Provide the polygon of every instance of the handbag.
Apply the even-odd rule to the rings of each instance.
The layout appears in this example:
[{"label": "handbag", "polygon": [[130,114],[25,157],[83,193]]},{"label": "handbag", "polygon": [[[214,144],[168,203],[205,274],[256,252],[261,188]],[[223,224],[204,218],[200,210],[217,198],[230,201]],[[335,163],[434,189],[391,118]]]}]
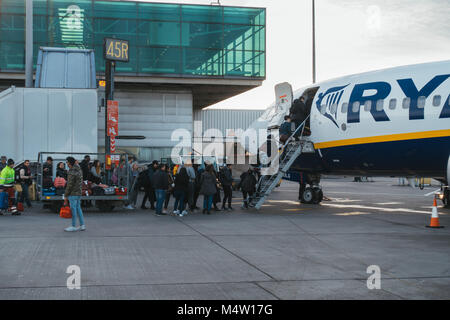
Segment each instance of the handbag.
[{"label": "handbag", "polygon": [[16,192],[21,193],[23,190],[21,185],[19,184],[15,184],[14,188]]},{"label": "handbag", "polygon": [[70,206],[67,205],[63,205],[60,210],[60,217],[66,219],[71,219],[72,217],[72,215],[71,211]]}]

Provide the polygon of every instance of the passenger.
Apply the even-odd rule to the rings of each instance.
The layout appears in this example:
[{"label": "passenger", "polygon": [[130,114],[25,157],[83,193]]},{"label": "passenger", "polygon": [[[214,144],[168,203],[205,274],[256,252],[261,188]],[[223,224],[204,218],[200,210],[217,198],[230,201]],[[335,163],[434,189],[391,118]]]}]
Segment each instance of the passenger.
[{"label": "passenger", "polygon": [[[303,96],[298,99],[294,101],[294,103],[290,109],[290,116],[291,120],[295,123],[295,130],[300,127],[307,117],[307,112],[305,103],[305,99]],[[295,135],[295,137],[296,137],[300,136],[301,132],[300,128]]]},{"label": "passenger", "polygon": [[[231,207],[232,199],[232,185],[233,181],[232,172],[232,168],[231,164],[226,164],[221,171],[220,177],[220,181],[224,191],[224,196],[222,206],[222,210],[224,211],[229,210],[233,210],[232,205]],[[226,203],[228,200],[228,210],[226,207]]]},{"label": "passenger", "polygon": [[284,122],[282,124],[279,129],[279,139],[282,145],[283,144],[284,145],[291,135],[292,135],[293,131],[292,127],[293,123],[292,124],[290,116],[286,115],[284,118]]},{"label": "passenger", "polygon": [[206,168],[205,172],[202,173],[201,178],[201,185],[200,194],[204,195],[203,214],[210,214],[214,196],[217,192],[216,185],[216,177],[214,173],[214,169],[213,166],[209,164]]},{"label": "passenger", "polygon": [[168,190],[169,182],[168,175],[166,171],[166,165],[164,164],[160,164],[159,169],[155,172],[153,176],[155,193],[156,193],[156,210],[155,214],[158,216],[164,215],[162,211],[165,198],[166,191]]},{"label": "passenger", "polygon": [[201,185],[200,182],[201,178],[201,174],[199,172],[199,166],[198,164],[194,164],[193,166],[196,176],[194,187],[194,191],[193,206],[194,210],[196,210],[200,208],[197,206],[197,202],[200,194]]},{"label": "passenger", "polygon": [[130,184],[129,197],[128,206],[126,206],[126,209],[131,210],[135,210],[136,208],[137,199],[139,191],[139,185],[138,181],[139,171],[139,166],[137,162],[133,162],[131,168],[131,174],[130,172],[131,179]]},{"label": "passenger", "polygon": [[0,173],[7,165],[7,157],[5,156],[1,156],[0,165]]},{"label": "passenger", "polygon": [[148,199],[150,203],[151,207],[150,208],[151,210],[155,210],[155,198],[156,200],[155,193],[153,177],[154,173],[156,172],[159,165],[158,161],[154,160],[151,165],[150,167],[149,165],[147,172],[148,176],[146,180],[146,184],[147,186],[145,189],[145,194],[141,205],[141,209],[148,209],[145,205]]},{"label": "passenger", "polygon": [[96,184],[100,184],[102,181],[102,177],[101,164],[99,160],[94,160],[93,164],[90,170],[90,180]]},{"label": "passenger", "polygon": [[185,200],[186,200],[189,206],[189,210],[190,209],[192,213],[195,209],[194,201],[195,189],[196,173],[191,162],[187,162],[185,165],[186,170],[189,177],[189,182],[188,189]]},{"label": "passenger", "polygon": [[90,171],[89,167],[90,161],[91,160],[89,155],[87,155],[83,158],[85,159],[79,165],[82,171],[82,177],[83,181],[85,181],[89,179],[89,175]]},{"label": "passenger", "polygon": [[164,213],[167,213],[168,206],[170,201],[170,198],[174,191],[175,184],[174,183],[173,168],[170,168],[168,165],[166,168],[167,175],[168,173],[169,183],[169,189],[167,190],[164,205]]},{"label": "passenger", "polygon": [[56,175],[56,177],[60,177],[65,179],[66,181],[67,179],[67,170],[65,168],[65,164],[63,162],[59,162],[57,166]]},{"label": "passenger", "polygon": [[256,190],[257,179],[256,178],[254,173],[252,169],[247,170],[249,171],[243,173],[240,178],[241,179],[240,186],[242,191],[243,197],[243,201],[242,208],[248,209],[248,205],[251,198]]},{"label": "passenger", "polygon": [[51,156],[47,157],[47,162],[43,165],[43,176],[52,177],[53,173],[53,160]]},{"label": "passenger", "polygon": [[19,202],[24,203],[24,200],[29,208],[33,207],[29,198],[29,186],[32,185],[32,176],[30,166],[30,162],[29,160],[25,160],[23,164],[19,170],[20,181],[16,181],[16,182],[20,182],[22,189],[22,191],[20,197]]},{"label": "passenger", "polygon": [[221,203],[221,186],[219,180],[219,173],[217,172],[216,171],[213,165],[212,164],[213,170],[213,172],[216,179],[216,184],[215,182],[216,189],[216,193],[213,197],[213,206],[215,211],[220,211],[220,210],[217,205],[219,203]]},{"label": "passenger", "polygon": [[[64,196],[64,202],[66,206],[69,202],[72,213],[72,226],[65,229],[66,232],[82,231],[86,230],[83,214],[81,207],[81,202],[82,184],[83,180],[81,168],[73,157],[67,157],[67,164],[69,168],[68,175],[68,179],[66,188]],[[78,216],[79,222],[79,229],[76,226]]]},{"label": "passenger", "polygon": [[181,217],[189,213],[185,210],[185,199],[188,194],[189,190],[189,182],[190,178],[185,167],[182,167],[179,171],[175,177],[174,198],[175,196],[174,214]]}]

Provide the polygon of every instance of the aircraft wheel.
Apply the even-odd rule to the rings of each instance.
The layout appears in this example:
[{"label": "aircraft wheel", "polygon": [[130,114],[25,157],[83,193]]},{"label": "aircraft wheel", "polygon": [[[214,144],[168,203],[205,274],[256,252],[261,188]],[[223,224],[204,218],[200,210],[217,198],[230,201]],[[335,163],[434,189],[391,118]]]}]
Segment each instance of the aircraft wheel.
[{"label": "aircraft wheel", "polygon": [[310,204],[313,203],[314,199],[314,192],[312,188],[308,187],[304,190],[304,191],[301,198],[301,202],[304,203]]},{"label": "aircraft wheel", "polygon": [[313,191],[314,198],[313,201],[314,204],[318,204],[322,202],[323,198],[323,191],[319,188],[314,188]]}]

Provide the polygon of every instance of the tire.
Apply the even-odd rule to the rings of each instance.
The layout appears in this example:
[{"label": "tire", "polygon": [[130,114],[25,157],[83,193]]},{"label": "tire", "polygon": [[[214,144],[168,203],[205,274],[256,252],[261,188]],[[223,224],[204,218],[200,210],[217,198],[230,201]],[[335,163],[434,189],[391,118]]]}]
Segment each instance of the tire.
[{"label": "tire", "polygon": [[323,191],[319,188],[314,188],[313,191],[314,198],[313,200],[313,204],[318,204],[322,202],[323,198]]},{"label": "tire", "polygon": [[308,187],[304,190],[304,191],[301,197],[301,202],[304,203],[309,204],[313,203],[314,199],[314,192],[312,188]]}]

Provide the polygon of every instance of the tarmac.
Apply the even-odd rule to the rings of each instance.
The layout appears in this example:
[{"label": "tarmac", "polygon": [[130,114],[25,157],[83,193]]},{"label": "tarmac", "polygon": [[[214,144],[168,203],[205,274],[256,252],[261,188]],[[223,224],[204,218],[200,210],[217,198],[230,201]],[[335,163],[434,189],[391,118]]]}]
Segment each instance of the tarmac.
[{"label": "tarmac", "polygon": [[[71,223],[37,204],[21,216],[0,216],[0,299],[66,299],[70,300],[125,299],[213,300],[344,299],[450,299],[450,212],[439,203],[440,223],[447,227],[442,229],[424,228],[430,221],[433,198],[425,195],[437,189],[436,185],[422,190],[397,185],[398,179],[374,178],[375,182],[355,183],[349,178],[322,180],[324,193],[332,201],[325,201],[319,206],[298,204],[298,184],[285,182],[275,191],[260,211],[240,209],[240,193],[234,193],[234,212],[214,212],[210,216],[196,213],[180,218],[172,215],[157,217],[149,210],[126,211],[122,209],[105,214],[93,209],[85,211],[86,232],[67,233],[62,230]],[[72,265],[79,265],[81,273],[81,289],[68,290],[66,269]],[[380,288],[370,290],[366,284],[372,274],[367,272],[367,267],[377,265],[381,273]]]}]

